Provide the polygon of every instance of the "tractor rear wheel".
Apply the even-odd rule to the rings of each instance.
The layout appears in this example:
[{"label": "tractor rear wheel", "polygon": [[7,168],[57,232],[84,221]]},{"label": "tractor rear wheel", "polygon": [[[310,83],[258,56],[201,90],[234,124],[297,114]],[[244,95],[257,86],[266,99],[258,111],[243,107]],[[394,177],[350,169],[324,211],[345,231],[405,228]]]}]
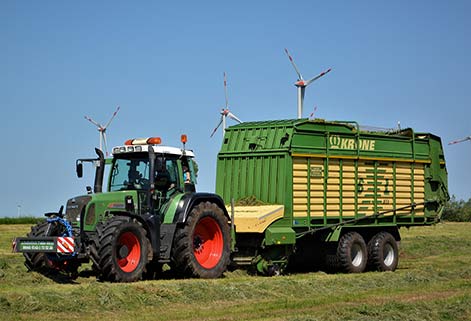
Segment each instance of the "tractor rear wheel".
[{"label": "tractor rear wheel", "polygon": [[367,261],[367,248],[364,240],[362,236],[356,232],[348,232],[341,237],[338,244],[337,253],[338,263],[340,268],[343,272],[350,273],[360,273],[364,271],[366,267]]},{"label": "tractor rear wheel", "polygon": [[390,233],[386,232],[380,232],[373,237],[368,243],[368,265],[370,269],[378,271],[393,271],[397,268],[398,262],[398,249],[396,241],[394,237]]},{"label": "tractor rear wheel", "polygon": [[126,217],[115,216],[104,223],[103,230],[100,234],[100,247],[98,252],[99,258],[99,268],[101,275],[101,279],[113,282],[133,282],[141,279],[145,270],[149,259],[150,243],[146,236],[146,232],[142,226]]},{"label": "tractor rear wheel", "polygon": [[224,214],[223,210],[215,204],[210,202],[203,202],[193,208],[182,228],[177,229],[174,240],[174,245],[172,251],[172,259],[174,267],[185,276],[204,278],[218,278],[225,272],[229,263],[230,255],[230,231],[228,221]]}]

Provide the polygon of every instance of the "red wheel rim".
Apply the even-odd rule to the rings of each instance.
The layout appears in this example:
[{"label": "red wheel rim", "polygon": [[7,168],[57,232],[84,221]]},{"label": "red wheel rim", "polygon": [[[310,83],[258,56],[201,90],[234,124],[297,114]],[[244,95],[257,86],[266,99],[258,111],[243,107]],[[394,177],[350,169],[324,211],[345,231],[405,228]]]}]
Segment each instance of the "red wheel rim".
[{"label": "red wheel rim", "polygon": [[219,262],[222,256],[224,244],[222,232],[218,223],[212,217],[205,217],[198,222],[195,228],[193,239],[193,246],[195,258],[201,266],[207,269],[210,269],[216,266]]},{"label": "red wheel rim", "polygon": [[[118,240],[117,249],[118,255],[118,259],[117,261],[120,268],[125,272],[131,272],[135,270],[139,264],[140,260],[141,253],[141,249],[139,241],[137,237],[131,232],[126,232],[121,234]],[[120,253],[123,254],[121,257]]]}]

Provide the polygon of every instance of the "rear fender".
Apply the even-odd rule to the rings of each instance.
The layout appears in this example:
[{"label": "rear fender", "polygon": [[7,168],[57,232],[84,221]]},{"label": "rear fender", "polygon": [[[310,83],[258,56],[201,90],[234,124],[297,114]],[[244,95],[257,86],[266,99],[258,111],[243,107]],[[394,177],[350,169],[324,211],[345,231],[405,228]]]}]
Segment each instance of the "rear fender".
[{"label": "rear fender", "polygon": [[[181,198],[177,207],[172,221],[174,224],[183,223],[185,222],[187,218],[193,207],[200,203],[205,202],[211,202],[217,205],[224,213],[228,220],[230,220],[230,217],[225,206],[223,199],[219,195],[210,193],[188,193]],[[168,221],[166,216],[166,222],[170,222]]]}]

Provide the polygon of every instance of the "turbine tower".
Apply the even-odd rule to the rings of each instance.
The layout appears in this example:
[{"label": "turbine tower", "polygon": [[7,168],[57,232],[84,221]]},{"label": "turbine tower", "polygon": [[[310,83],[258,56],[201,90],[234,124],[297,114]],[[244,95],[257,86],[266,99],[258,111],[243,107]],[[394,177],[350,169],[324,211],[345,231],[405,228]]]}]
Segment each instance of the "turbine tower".
[{"label": "turbine tower", "polygon": [[[105,126],[102,125],[91,118],[87,116],[84,116],[85,119],[89,121],[97,127],[100,135],[99,149],[104,152],[106,156],[109,156],[107,149],[106,131],[109,126],[117,114],[120,109],[120,106],[117,106],[117,108],[108,122]],[[104,146],[104,151],[103,149]]]},{"label": "turbine tower", "polygon": [[467,137],[460,139],[452,141],[447,145],[451,145],[459,143],[466,141],[471,140],[471,136],[467,136]]},{"label": "turbine tower", "polygon": [[318,79],[325,75],[331,71],[331,68],[330,68],[316,76],[306,81],[302,76],[297,67],[293,59],[287,49],[285,47],[285,51],[298,76],[298,80],[296,81],[294,85],[298,88],[297,94],[298,98],[298,103],[297,110],[298,108],[297,119],[302,118],[303,107],[303,103],[305,94],[305,88],[313,82]]},{"label": "turbine tower", "polygon": [[224,80],[225,100],[225,108],[222,108],[220,112],[221,116],[220,120],[218,124],[211,134],[210,137],[214,137],[213,136],[221,125],[222,123],[223,127],[223,138],[224,136],[226,125],[226,118],[228,117],[238,122],[238,123],[242,123],[242,121],[229,110],[228,104],[227,85],[226,74],[224,71],[223,76],[224,74]]}]

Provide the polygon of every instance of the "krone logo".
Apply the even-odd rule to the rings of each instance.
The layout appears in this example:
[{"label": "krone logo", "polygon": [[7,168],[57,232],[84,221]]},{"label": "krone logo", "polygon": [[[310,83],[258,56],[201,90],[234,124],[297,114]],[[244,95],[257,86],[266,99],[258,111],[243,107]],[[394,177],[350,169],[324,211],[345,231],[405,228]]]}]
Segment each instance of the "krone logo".
[{"label": "krone logo", "polygon": [[340,148],[341,139],[340,136],[336,135],[331,135],[329,139],[330,143],[330,147],[333,149],[337,149]]},{"label": "krone logo", "polygon": [[352,150],[357,149],[367,151],[375,151],[375,145],[376,141],[374,140],[362,139],[358,140],[354,138],[347,138],[343,137],[343,138],[338,135],[333,135],[329,137],[330,149],[343,149]]}]

